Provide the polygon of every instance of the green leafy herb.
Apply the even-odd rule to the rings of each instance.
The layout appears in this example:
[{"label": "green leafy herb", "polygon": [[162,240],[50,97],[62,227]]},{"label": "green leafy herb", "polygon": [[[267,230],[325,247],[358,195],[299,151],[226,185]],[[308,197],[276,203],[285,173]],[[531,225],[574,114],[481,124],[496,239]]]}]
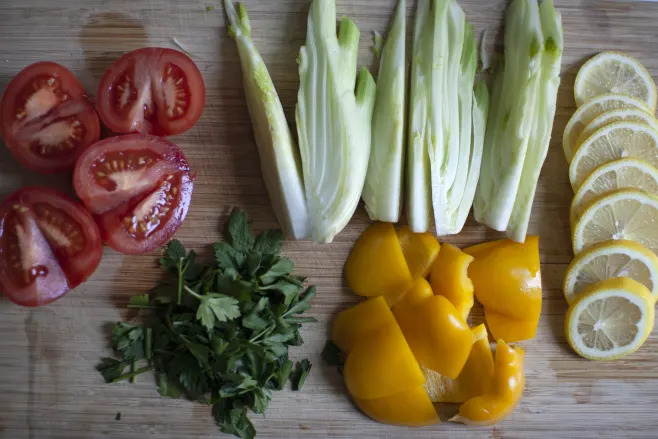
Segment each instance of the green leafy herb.
[{"label": "green leafy herb", "polygon": [[292,381],[292,385],[293,389],[297,391],[301,389],[307,377],[310,372],[312,365],[308,359],[303,359],[297,363],[294,377]]},{"label": "green leafy herb", "polygon": [[128,307],[153,311],[153,317],[145,325],[119,322],[112,329],[112,347],[121,359],[103,358],[97,368],[107,382],[130,380],[147,371],[155,371],[157,389],[162,397],[178,398],[182,396],[212,406],[211,412],[222,432],[245,438],[254,438],[256,431],[248,416],[249,411],[258,414],[265,413],[274,391],[283,389],[289,380],[296,391],[302,387],[311,369],[311,363],[306,359],[298,362],[293,373],[293,363],[288,357],[288,347],[301,345],[303,341],[299,331],[303,323],[315,322],[314,318],[304,315],[316,293],[316,287],[304,288],[304,278],[293,275],[294,262],[279,256],[284,236],[280,231],[270,230],[253,237],[245,213],[235,208],[229,219],[225,240],[214,245],[215,261],[209,265],[198,264],[194,251],[187,252],[179,241],[170,241],[159,262],[166,274],[165,279],[149,293],[131,298]]},{"label": "green leafy herb", "polygon": [[337,367],[338,372],[342,375],[342,372],[344,364],[344,357],[337,345],[333,341],[329,340],[326,343],[321,355],[322,360],[328,365]]}]

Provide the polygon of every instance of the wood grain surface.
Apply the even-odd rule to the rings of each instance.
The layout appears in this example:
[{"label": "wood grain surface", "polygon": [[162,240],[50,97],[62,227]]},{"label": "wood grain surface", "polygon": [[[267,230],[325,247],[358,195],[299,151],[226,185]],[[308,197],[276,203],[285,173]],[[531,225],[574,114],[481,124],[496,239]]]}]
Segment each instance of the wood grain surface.
[{"label": "wood grain surface", "polygon": [[[351,245],[369,222],[362,207],[332,245],[287,242],[284,251],[319,290],[312,312],[320,321],[303,329],[306,344],[292,353],[293,357],[309,356],[315,366],[302,392],[277,393],[265,417],[253,416],[260,438],[581,438],[658,437],[658,335],[653,335],[642,349],[627,360],[597,364],[580,359],[568,349],[562,333],[566,308],[560,286],[571,254],[568,215],[572,194],[560,143],[563,129],[574,109],[573,84],[576,70],[589,55],[612,48],[635,55],[658,78],[658,4],[586,0],[555,0],[564,20],[565,46],[559,102],[551,147],[542,173],[532,217],[531,232],[540,235],[544,296],[544,307],[537,338],[527,343],[527,388],[520,406],[511,417],[495,427],[469,428],[448,423],[416,430],[379,425],[359,413],[346,397],[341,380],[332,368],[323,366],[319,355],[326,339],[329,322],[336,312],[360,300],[345,287],[341,270]],[[173,47],[173,36],[192,54],[202,73],[207,87],[207,106],[199,123],[189,132],[173,139],[182,147],[198,175],[189,217],[176,236],[186,244],[208,254],[208,245],[219,238],[219,230],[233,205],[247,209],[256,230],[277,226],[263,183],[241,81],[240,66],[235,46],[228,36],[220,0],[0,0],[0,91],[19,70],[36,61],[53,60],[73,70],[93,97],[104,69],[124,52],[146,46]],[[101,266],[90,281],[54,304],[38,309],[23,309],[0,298],[0,438],[13,439],[134,439],[193,439],[221,437],[207,407],[159,397],[151,377],[140,377],[137,384],[105,385],[93,366],[108,351],[108,328],[119,319],[133,318],[124,308],[129,296],[150,289],[161,275],[155,263],[157,254],[126,257],[106,248]],[[307,0],[247,0],[255,42],[269,68],[288,116],[293,114],[298,84],[296,55],[306,36]],[[386,30],[397,0],[338,0],[338,14],[355,18],[362,32],[358,64],[371,66],[370,32]],[[44,177],[22,170],[5,148],[0,146],[0,197],[25,185],[48,185],[70,192],[70,175]],[[460,0],[469,21],[475,25],[478,36],[488,28],[493,50],[495,36],[500,41],[505,0]],[[471,221],[461,234],[447,240],[463,246],[499,236]],[[408,0],[409,35],[415,2]],[[482,321],[481,309],[474,309],[473,324]]]}]

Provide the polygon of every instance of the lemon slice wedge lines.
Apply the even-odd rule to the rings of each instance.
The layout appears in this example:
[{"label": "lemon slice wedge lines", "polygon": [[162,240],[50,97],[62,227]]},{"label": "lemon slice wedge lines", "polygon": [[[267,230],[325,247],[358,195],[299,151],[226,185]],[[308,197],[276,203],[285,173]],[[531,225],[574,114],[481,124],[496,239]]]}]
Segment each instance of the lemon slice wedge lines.
[{"label": "lemon slice wedge lines", "polygon": [[569,176],[572,187],[576,190],[580,187],[585,178],[591,174],[597,167],[614,160],[631,157],[642,159],[655,167],[658,167],[658,132],[645,124],[629,121],[611,123],[598,130],[585,140],[574,153],[569,169]]},{"label": "lemon slice wedge lines", "polygon": [[644,101],[651,110],[655,112],[657,97],[655,84],[650,74],[642,64],[632,57],[620,52],[609,51],[600,53],[590,59],[582,66],[577,75],[574,86],[574,93],[577,106],[580,106],[599,95],[607,93],[616,93],[628,95]]},{"label": "lemon slice wedge lines", "polygon": [[647,339],[653,327],[655,315],[653,298],[645,287],[629,278],[607,279],[593,285],[584,292],[569,309],[565,325],[565,333],[570,346],[580,355],[586,358],[596,360],[613,360],[635,352]]},{"label": "lemon slice wedge lines", "polygon": [[606,94],[597,97],[577,109],[566,125],[563,137],[563,146],[565,157],[570,163],[574,152],[577,149],[578,141],[582,133],[591,122],[598,117],[607,112],[619,109],[638,109],[646,112],[650,114],[652,110],[647,107],[645,103],[637,99],[628,96],[616,94]]},{"label": "lemon slice wedge lines", "polygon": [[571,204],[570,220],[573,225],[585,206],[595,198],[618,189],[630,188],[642,190],[658,196],[658,169],[647,162],[636,158],[624,158],[605,163],[597,168],[584,180],[575,194]]},{"label": "lemon slice wedge lines", "polygon": [[606,279],[624,277],[628,277],[644,285],[651,293],[655,300],[658,296],[658,256],[638,243],[631,241],[619,240],[621,241],[606,241],[592,246],[578,255],[570,264],[564,279],[563,292],[568,303],[571,304],[579,297],[583,290],[593,284]]},{"label": "lemon slice wedge lines", "polygon": [[591,202],[574,225],[572,238],[573,248],[576,255],[591,245],[605,241],[622,239],[636,241],[655,253],[658,251],[658,197],[643,191],[632,189],[622,189],[602,196]]}]

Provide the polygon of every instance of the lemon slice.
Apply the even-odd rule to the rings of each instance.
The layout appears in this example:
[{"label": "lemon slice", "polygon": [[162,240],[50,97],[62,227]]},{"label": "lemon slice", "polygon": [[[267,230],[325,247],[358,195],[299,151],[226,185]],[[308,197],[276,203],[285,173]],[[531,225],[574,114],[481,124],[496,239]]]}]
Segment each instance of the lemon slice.
[{"label": "lemon slice", "polygon": [[633,189],[622,189],[605,195],[594,200],[587,206],[573,228],[573,248],[576,255],[588,247],[597,243],[612,240],[629,240],[637,242],[655,253],[658,252],[658,197],[642,191]]},{"label": "lemon slice", "polygon": [[638,109],[650,113],[650,109],[641,101],[627,96],[612,94],[606,94],[598,97],[590,101],[576,110],[574,114],[567,123],[563,136],[563,148],[566,160],[570,163],[572,158],[573,153],[577,147],[579,138],[581,134],[594,119],[608,112],[619,109]]},{"label": "lemon slice", "polygon": [[602,52],[585,63],[578,73],[575,82],[574,89],[576,105],[580,106],[598,96],[608,93],[613,93],[631,96],[645,102],[651,110],[655,111],[657,98],[655,83],[644,66],[632,57],[618,52]]},{"label": "lemon slice", "polygon": [[651,293],[654,299],[658,298],[658,257],[651,251],[636,242],[622,240],[618,241],[606,241],[592,246],[578,255],[570,264],[564,280],[563,290],[567,303],[573,303],[584,289],[593,284],[606,279],[628,277],[644,285]]},{"label": "lemon slice", "polygon": [[625,121],[633,121],[651,126],[654,130],[658,130],[658,121],[654,116],[643,109],[635,108],[619,108],[621,109],[612,110],[602,114],[591,121],[584,129],[577,140],[577,144],[581,144],[588,137],[601,127],[614,122]]},{"label": "lemon slice", "polygon": [[608,162],[622,158],[632,157],[642,159],[655,167],[658,166],[658,132],[644,124],[628,121],[612,123],[600,129],[585,140],[574,153],[569,169],[569,177],[575,192],[586,178],[598,167]]},{"label": "lemon slice", "polygon": [[632,158],[625,158],[606,163],[594,170],[583,182],[574,197],[571,206],[571,224],[575,223],[583,208],[596,197],[618,189],[629,188],[639,189],[653,194],[658,195],[658,169],[643,160]]},{"label": "lemon slice", "polygon": [[583,357],[594,360],[613,360],[635,352],[646,340],[653,328],[655,315],[653,298],[645,286],[629,278],[616,278],[602,281],[588,287],[569,309],[565,324],[565,337],[574,351]]}]

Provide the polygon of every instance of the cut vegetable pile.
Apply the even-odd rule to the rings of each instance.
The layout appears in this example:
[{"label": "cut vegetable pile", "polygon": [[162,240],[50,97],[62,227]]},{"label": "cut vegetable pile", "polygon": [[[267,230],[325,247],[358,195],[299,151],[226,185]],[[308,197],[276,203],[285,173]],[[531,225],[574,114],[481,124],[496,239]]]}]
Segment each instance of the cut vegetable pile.
[{"label": "cut vegetable pile", "polygon": [[582,67],[576,78],[575,99],[579,107],[567,125],[563,139],[565,155],[570,164],[569,175],[575,194],[571,207],[572,241],[576,257],[569,266],[564,282],[564,295],[570,305],[565,324],[566,337],[573,350],[585,358],[596,360],[613,360],[633,353],[645,342],[654,325],[654,307],[658,282],[658,230],[653,225],[658,219],[658,123],[653,114],[656,106],[656,86],[644,67],[635,59],[619,52],[604,52],[595,56]]},{"label": "cut vegetable pile", "polygon": [[[459,413],[451,421],[474,425],[493,425],[511,414],[521,398],[525,383],[523,368],[523,349],[511,347],[506,343],[532,339],[535,335],[541,311],[542,297],[538,239],[532,236],[523,244],[507,240],[485,243],[462,250],[450,244],[441,245],[431,233],[415,234],[405,227],[396,231],[391,223],[377,222],[364,231],[355,244],[345,266],[348,285],[354,292],[370,299],[340,313],[333,322],[331,340],[325,348],[324,359],[342,367],[346,388],[355,403],[365,414],[382,423],[412,426],[421,426],[440,422],[432,402],[461,403]],[[497,344],[494,358],[485,324],[470,328],[466,322],[476,299],[484,306],[486,323]]]},{"label": "cut vegetable pile", "polygon": [[[194,177],[184,153],[178,146],[161,136],[179,134],[191,128],[199,119],[205,104],[205,87],[201,74],[193,61],[184,53],[167,48],[147,47],[127,53],[115,61],[105,72],[100,82],[95,109],[77,78],[67,68],[52,62],[38,62],[23,69],[10,81],[0,100],[0,133],[5,144],[17,161],[30,171],[40,173],[73,172],[73,187],[82,205],[63,194],[46,187],[24,187],[5,198],[0,206],[0,292],[17,304],[31,307],[45,305],[58,299],[89,278],[99,266],[104,244],[123,254],[140,254],[159,248],[172,238],[187,215],[194,186]],[[99,119],[111,130],[120,135],[101,140],[101,125]]]},{"label": "cut vegetable pile", "polygon": [[302,314],[311,307],[310,302],[317,292],[315,286],[304,288],[304,278],[291,274],[295,263],[279,255],[284,237],[280,230],[268,230],[253,236],[245,212],[234,208],[227,222],[224,240],[213,245],[214,259],[211,264],[201,265],[194,250],[188,252],[178,240],[170,241],[160,261],[166,278],[149,293],[132,297],[127,307],[153,313],[137,322],[120,322],[112,327],[112,347],[117,358],[103,358],[97,369],[108,383],[117,383],[151,371],[155,373],[158,393],[163,397],[188,399],[207,406],[222,432],[246,439],[256,437],[256,430],[247,413],[264,414],[275,391],[283,390],[290,380],[294,391],[301,388],[312,367],[307,359],[299,360],[295,368],[288,357],[289,347],[303,344],[300,330],[302,323],[315,322],[314,318]]},{"label": "cut vegetable pile", "polygon": [[[224,2],[242,62],[245,89],[259,149],[264,178],[279,221],[291,239],[311,238],[318,243],[331,242],[350,220],[361,196],[371,219],[395,223],[399,220],[405,193],[408,225],[414,233],[428,232],[434,225],[437,236],[457,234],[462,230],[473,205],[476,219],[521,243],[526,239],[538,178],[548,150],[555,111],[563,45],[561,18],[551,0],[514,0],[507,9],[505,59],[498,68],[491,105],[485,81],[476,81],[478,50],[473,28],[456,0],[419,0],[415,18],[409,84],[406,75],[405,19],[406,1],[399,1],[387,39],[375,34],[375,52],[380,58],[378,85],[364,67],[357,73],[357,52],[360,33],[352,19],[342,17],[337,35],[335,28],[336,7],[334,0],[314,0],[310,5],[306,42],[299,52],[300,83],[296,111],[299,152],[289,132],[276,91],[250,36],[251,30],[246,12],[241,5],[237,12],[229,0]],[[406,167],[406,186],[403,190],[403,171]]]}]

